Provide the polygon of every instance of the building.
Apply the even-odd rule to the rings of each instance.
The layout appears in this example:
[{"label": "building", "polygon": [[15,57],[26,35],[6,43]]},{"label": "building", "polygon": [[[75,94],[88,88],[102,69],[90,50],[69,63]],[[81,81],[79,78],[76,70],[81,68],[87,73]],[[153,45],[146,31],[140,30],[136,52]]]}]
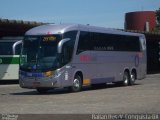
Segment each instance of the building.
[{"label": "building", "polygon": [[147,50],[147,67],[148,73],[159,72],[160,72],[160,33],[156,32],[154,32],[154,30],[156,26],[156,15],[155,11],[137,11],[135,12],[130,12],[125,14],[125,30],[128,31],[132,32],[136,32],[144,34],[146,38]]},{"label": "building", "polygon": [[125,14],[125,29],[129,30],[133,30],[144,31],[150,32],[154,30],[156,26],[156,15],[155,11],[139,11],[135,12],[130,12]]}]

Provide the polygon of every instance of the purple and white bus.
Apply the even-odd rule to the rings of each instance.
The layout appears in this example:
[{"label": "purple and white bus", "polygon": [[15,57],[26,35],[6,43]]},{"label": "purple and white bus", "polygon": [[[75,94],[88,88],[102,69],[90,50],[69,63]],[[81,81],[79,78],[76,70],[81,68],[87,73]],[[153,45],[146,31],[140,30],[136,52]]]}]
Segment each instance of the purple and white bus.
[{"label": "purple and white bus", "polygon": [[21,52],[20,59],[19,83],[22,88],[26,88],[37,89],[38,92],[42,93],[54,88],[68,88],[74,92],[80,91],[82,87],[87,85],[104,84],[111,82],[124,85],[133,85],[137,79],[141,79],[145,78],[147,69],[146,66],[146,43],[145,36],[142,34],[126,32],[118,30],[92,26],[75,24],[63,25],[64,24],[58,25],[49,24],[33,28],[26,32],[22,44],[22,48]]}]

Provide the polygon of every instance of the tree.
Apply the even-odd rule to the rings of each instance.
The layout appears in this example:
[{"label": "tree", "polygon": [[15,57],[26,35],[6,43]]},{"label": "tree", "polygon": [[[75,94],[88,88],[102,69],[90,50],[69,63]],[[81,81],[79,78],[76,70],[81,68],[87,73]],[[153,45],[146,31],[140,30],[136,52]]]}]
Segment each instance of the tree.
[{"label": "tree", "polygon": [[157,11],[156,9],[156,13],[157,23],[159,27],[160,25],[160,7]]},{"label": "tree", "polygon": [[160,34],[160,7],[159,9],[155,11],[156,15],[157,24],[155,28],[154,27],[154,32],[159,32]]}]

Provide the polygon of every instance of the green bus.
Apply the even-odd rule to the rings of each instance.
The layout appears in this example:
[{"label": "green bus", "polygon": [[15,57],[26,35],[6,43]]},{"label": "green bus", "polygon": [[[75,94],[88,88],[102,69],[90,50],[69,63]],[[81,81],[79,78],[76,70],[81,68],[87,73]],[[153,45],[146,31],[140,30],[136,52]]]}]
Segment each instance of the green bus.
[{"label": "green bus", "polygon": [[14,36],[12,37],[1,37],[0,40],[0,80],[18,80],[19,76],[18,78],[19,64],[19,57],[21,46],[21,40],[24,38],[20,36]]}]

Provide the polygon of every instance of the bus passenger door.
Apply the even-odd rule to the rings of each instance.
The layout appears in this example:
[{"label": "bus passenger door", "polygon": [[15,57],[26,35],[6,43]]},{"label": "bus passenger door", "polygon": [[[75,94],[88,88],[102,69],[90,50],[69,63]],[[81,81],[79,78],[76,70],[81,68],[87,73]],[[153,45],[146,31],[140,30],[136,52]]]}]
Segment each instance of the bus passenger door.
[{"label": "bus passenger door", "polygon": [[63,66],[64,64],[64,68],[62,82],[62,86],[65,86],[63,87],[71,85],[72,81],[71,82],[72,75],[71,77],[72,73],[72,69],[71,60],[73,52],[73,41],[69,40],[71,41],[68,41],[63,44],[61,58],[62,56],[61,62]]}]

